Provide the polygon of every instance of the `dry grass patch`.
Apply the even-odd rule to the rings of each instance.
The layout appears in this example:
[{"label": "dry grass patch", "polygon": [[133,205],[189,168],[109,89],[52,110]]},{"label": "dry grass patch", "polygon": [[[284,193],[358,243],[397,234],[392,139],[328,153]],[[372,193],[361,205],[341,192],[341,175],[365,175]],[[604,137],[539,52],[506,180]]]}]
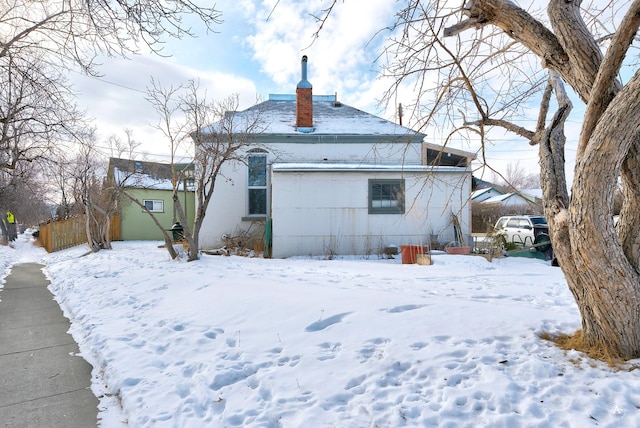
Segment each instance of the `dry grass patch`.
[{"label": "dry grass patch", "polygon": [[[539,333],[540,338],[554,343],[559,348],[566,351],[573,350],[583,353],[588,358],[606,363],[609,367],[621,370],[626,370],[631,371],[640,368],[640,364],[628,364],[626,360],[611,354],[606,350],[600,347],[588,345],[584,342],[583,332],[581,329],[572,334],[553,334],[546,332]],[[573,359],[570,361],[577,365],[582,361]]]}]

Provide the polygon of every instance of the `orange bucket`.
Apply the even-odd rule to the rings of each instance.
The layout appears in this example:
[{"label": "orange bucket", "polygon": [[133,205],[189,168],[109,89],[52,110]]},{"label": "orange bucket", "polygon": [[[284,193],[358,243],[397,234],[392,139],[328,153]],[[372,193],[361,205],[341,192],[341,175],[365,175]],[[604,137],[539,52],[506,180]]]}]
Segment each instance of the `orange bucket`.
[{"label": "orange bucket", "polygon": [[428,247],[419,245],[400,245],[402,264],[416,264],[416,254],[424,254],[428,252]]}]

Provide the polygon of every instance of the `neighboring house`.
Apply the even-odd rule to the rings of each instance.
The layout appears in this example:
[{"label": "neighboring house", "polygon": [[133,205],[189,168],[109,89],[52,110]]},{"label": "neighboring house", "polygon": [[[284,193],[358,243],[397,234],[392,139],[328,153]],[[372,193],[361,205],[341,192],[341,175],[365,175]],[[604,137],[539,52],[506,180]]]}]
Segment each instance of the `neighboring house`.
[{"label": "neighboring house", "polygon": [[[450,166],[467,168],[471,168],[471,162],[477,157],[473,153],[429,143],[423,141],[422,146],[422,164],[432,166]],[[474,179],[472,176],[472,186]]]},{"label": "neighboring house", "polygon": [[[465,240],[470,234],[471,161],[473,154],[424,143],[425,135],[341,103],[336,96],[314,96],[307,75],[307,56],[302,58],[302,78],[294,95],[270,95],[268,100],[241,112],[230,112],[239,119],[258,113],[265,128],[255,136],[255,146],[246,152],[246,162],[224,165],[204,220],[200,236],[201,248],[214,248],[223,245],[227,237],[266,228],[266,242],[272,244],[267,254],[277,258],[305,255],[382,254],[387,247],[406,244],[428,244],[434,235],[442,244],[455,240],[453,216],[457,216]],[[207,133],[217,133],[218,123],[206,129]]]},{"label": "neighboring house", "polygon": [[509,193],[498,195],[488,198],[482,201],[483,204],[498,204],[509,207],[526,205],[537,204],[536,198],[519,192],[512,192]]},{"label": "neighboring house", "polygon": [[499,204],[506,207],[527,205],[529,206],[533,205],[542,208],[542,189],[526,189],[519,191],[507,193],[491,185],[491,183],[478,179],[474,177],[473,179],[476,184],[476,190],[471,193],[471,202],[486,204]]},{"label": "neighboring house", "polygon": [[[156,217],[166,230],[170,230],[179,217],[175,209],[173,199],[172,172],[170,164],[139,161],[116,158],[111,158],[109,163],[108,176],[108,182],[123,186],[126,192],[145,205]],[[117,209],[120,214],[121,240],[163,240],[162,232],[150,217],[147,212],[124,196],[121,196],[117,202]],[[193,222],[195,206],[195,195],[193,189],[193,167],[189,164],[175,164],[175,171],[185,171],[178,185],[180,201],[193,227]]]},{"label": "neighboring house", "polygon": [[502,191],[493,187],[487,187],[489,188],[484,188],[474,191],[471,195],[471,202],[483,202],[491,198],[498,196],[505,195]]}]

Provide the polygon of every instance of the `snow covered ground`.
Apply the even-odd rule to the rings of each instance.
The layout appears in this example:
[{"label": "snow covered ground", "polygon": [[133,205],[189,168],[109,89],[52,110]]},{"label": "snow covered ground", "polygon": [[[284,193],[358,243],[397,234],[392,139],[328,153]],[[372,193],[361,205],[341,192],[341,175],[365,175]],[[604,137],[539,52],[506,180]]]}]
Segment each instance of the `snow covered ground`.
[{"label": "snow covered ground", "polygon": [[229,256],[205,256],[198,262],[171,261],[158,242],[115,242],[114,249],[84,256],[88,248],[78,247],[48,255],[22,236],[14,248],[0,247],[0,267],[29,260],[45,263],[53,294],[72,323],[71,331],[86,359],[94,366],[93,390],[101,400],[100,425],[105,428],[137,427],[416,427],[640,426],[640,372],[615,370],[573,352],[563,352],[537,336],[541,331],[570,333],[579,327],[579,315],[560,270],[540,260],[515,258],[488,261],[474,256],[435,255],[433,266],[402,265],[399,260],[318,260],[304,259],[270,260]]}]

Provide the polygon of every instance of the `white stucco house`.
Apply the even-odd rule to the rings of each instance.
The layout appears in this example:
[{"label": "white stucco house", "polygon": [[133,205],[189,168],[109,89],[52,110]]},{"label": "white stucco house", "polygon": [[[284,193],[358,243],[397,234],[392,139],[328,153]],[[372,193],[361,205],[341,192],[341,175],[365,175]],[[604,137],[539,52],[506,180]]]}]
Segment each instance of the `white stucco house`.
[{"label": "white stucco house", "polygon": [[[424,141],[425,135],[339,102],[335,96],[315,96],[307,77],[307,57],[302,58],[302,77],[294,95],[270,95],[269,99],[244,111],[227,113],[239,116],[258,113],[264,126],[254,137],[255,147],[246,150],[246,162],[224,165],[205,218],[200,235],[200,244],[203,249],[224,246],[226,238],[247,230],[264,230],[268,246],[267,255],[278,258],[302,255],[349,255],[382,254],[385,248],[403,245],[427,245],[435,238],[443,245],[454,240],[453,215],[459,220],[462,234],[467,240],[470,235],[471,153],[447,149]],[[216,132],[216,124],[212,124],[209,132]]]}]

